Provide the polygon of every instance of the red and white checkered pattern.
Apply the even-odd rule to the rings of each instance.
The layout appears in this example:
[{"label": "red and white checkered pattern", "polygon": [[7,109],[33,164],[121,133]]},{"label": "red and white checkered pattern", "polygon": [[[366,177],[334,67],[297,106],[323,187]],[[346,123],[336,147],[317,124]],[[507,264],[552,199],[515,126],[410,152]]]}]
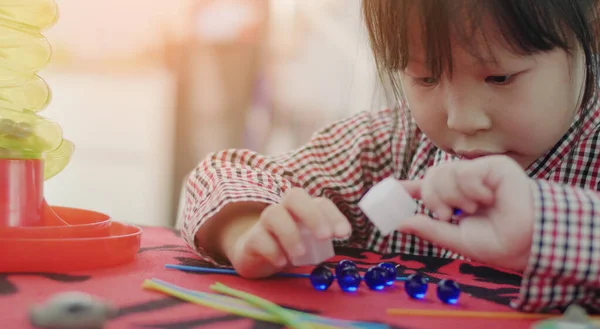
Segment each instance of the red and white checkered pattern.
[{"label": "red and white checkered pattern", "polygon": [[[405,132],[394,123],[398,116],[391,110],[387,109],[376,112],[363,112],[333,124],[316,133],[305,146],[283,155],[269,157],[247,150],[227,150],[211,154],[194,171],[187,183],[182,232],[187,242],[205,260],[218,265],[223,265],[206,254],[195,239],[198,229],[226,204],[239,201],[251,201],[269,203],[279,203],[283,192],[293,186],[304,187],[312,196],[324,196],[332,200],[349,219],[353,228],[353,236],[336,244],[384,253],[405,253],[456,258],[461,256],[413,236],[395,232],[388,236],[383,237],[362,213],[357,204],[370,187],[389,176],[400,178],[407,141]],[[530,263],[524,274],[520,296],[512,305],[524,311],[537,311],[551,307],[579,303],[594,308],[600,308],[600,193],[600,110],[594,109],[586,120],[580,135],[570,130],[548,154],[537,160],[526,172],[539,183],[535,198],[536,219]],[[456,159],[436,148],[426,137],[415,130],[411,133],[419,142],[408,170],[408,179],[423,178],[427,168]],[[418,211],[431,214],[420,204]]]}]

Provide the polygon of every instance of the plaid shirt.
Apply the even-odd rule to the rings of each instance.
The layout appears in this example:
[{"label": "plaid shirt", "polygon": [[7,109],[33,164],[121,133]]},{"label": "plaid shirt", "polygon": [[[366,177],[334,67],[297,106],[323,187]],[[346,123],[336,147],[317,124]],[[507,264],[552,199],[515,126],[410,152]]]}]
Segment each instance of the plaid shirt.
[{"label": "plaid shirt", "polygon": [[[293,186],[304,187],[312,196],[324,196],[332,200],[352,223],[353,235],[346,240],[335,240],[336,244],[384,253],[407,253],[442,257],[463,258],[454,252],[433,245],[414,236],[397,232],[385,237],[368,221],[357,205],[362,196],[375,184],[389,176],[399,177],[404,161],[408,133],[419,141],[413,153],[407,173],[410,179],[423,178],[428,168],[457,159],[435,147],[426,137],[415,129],[406,134],[394,123],[397,117],[391,109],[376,112],[363,112],[335,123],[316,133],[307,145],[286,154],[275,156],[264,156],[248,150],[227,150],[211,154],[194,170],[187,183],[182,232],[187,242],[205,260],[217,265],[227,265],[212,258],[203,251],[195,236],[201,225],[228,203],[239,201],[278,203],[286,190]],[[600,194],[600,110],[594,109],[589,115],[580,134],[575,133],[573,126],[553,149],[525,170],[537,183],[535,194],[535,220],[533,242],[529,264],[524,272],[519,296],[511,305],[524,311],[537,311],[577,303],[596,309],[600,308]],[[421,204],[420,212],[430,214]]]}]

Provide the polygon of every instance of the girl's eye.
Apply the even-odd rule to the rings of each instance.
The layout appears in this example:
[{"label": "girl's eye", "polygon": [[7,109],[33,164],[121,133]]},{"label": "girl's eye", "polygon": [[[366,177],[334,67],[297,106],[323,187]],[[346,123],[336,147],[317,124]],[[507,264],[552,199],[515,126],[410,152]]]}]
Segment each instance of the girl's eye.
[{"label": "girl's eye", "polygon": [[485,81],[489,83],[500,85],[505,85],[511,82],[513,77],[513,75],[505,75],[501,76],[490,76],[486,77]]},{"label": "girl's eye", "polygon": [[414,78],[415,84],[421,85],[424,86],[433,86],[437,84],[438,82],[438,80],[434,78],[430,77],[426,77],[424,78]]}]

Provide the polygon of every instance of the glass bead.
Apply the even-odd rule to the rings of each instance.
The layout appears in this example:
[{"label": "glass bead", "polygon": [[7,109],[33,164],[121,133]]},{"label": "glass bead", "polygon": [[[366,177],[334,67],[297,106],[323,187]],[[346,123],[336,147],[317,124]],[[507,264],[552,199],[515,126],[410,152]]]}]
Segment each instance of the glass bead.
[{"label": "glass bead", "polygon": [[382,290],[386,285],[388,273],[384,268],[377,266],[373,266],[368,269],[364,276],[364,280],[367,286],[372,290]]},{"label": "glass bead", "polygon": [[392,263],[387,262],[383,262],[383,263],[378,264],[378,267],[383,268],[386,272],[386,285],[390,286],[393,285],[396,280],[397,274],[396,266]]},{"label": "glass bead", "polygon": [[352,269],[356,270],[357,268],[356,264],[353,262],[349,260],[342,260],[336,265],[335,272],[336,276],[340,276],[342,271],[345,269]]},{"label": "glass bead", "polygon": [[405,282],[405,290],[408,295],[412,298],[417,299],[421,299],[425,297],[428,287],[428,279],[422,275],[417,273],[415,273],[408,276]]},{"label": "glass bead", "polygon": [[458,300],[460,293],[460,287],[456,282],[452,280],[445,279],[438,282],[437,293],[438,299],[443,302],[447,304],[456,304]]},{"label": "glass bead", "polygon": [[334,280],[334,276],[332,272],[328,268],[324,266],[318,266],[310,273],[310,280],[311,284],[315,290],[322,291],[326,290],[330,287]]},{"label": "glass bead", "polygon": [[341,271],[337,279],[338,284],[343,291],[348,292],[356,292],[362,280],[359,272],[356,269],[348,268]]}]

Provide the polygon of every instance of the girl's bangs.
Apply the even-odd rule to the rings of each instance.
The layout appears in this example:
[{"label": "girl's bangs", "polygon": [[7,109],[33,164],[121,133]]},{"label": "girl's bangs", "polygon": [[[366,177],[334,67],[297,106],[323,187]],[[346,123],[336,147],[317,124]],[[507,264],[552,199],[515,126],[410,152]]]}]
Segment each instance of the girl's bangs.
[{"label": "girl's bangs", "polygon": [[[489,43],[491,40],[502,41],[507,48],[520,55],[527,55],[559,48],[569,52],[575,43],[592,45],[595,50],[597,42],[590,35],[591,26],[589,20],[580,19],[590,14],[583,12],[577,12],[569,1],[559,0],[555,1],[491,0],[480,1],[473,0],[363,0],[363,12],[371,38],[371,42],[377,62],[385,70],[402,70],[407,66],[414,41],[418,42],[426,51],[424,61],[432,76],[438,78],[443,72],[452,73],[452,42],[457,43],[474,56],[486,61],[490,61],[490,52],[474,47],[473,38],[481,38]],[[579,5],[580,10],[593,8],[593,0],[575,0],[588,5]],[[421,39],[410,42],[410,35],[418,25]]]}]

